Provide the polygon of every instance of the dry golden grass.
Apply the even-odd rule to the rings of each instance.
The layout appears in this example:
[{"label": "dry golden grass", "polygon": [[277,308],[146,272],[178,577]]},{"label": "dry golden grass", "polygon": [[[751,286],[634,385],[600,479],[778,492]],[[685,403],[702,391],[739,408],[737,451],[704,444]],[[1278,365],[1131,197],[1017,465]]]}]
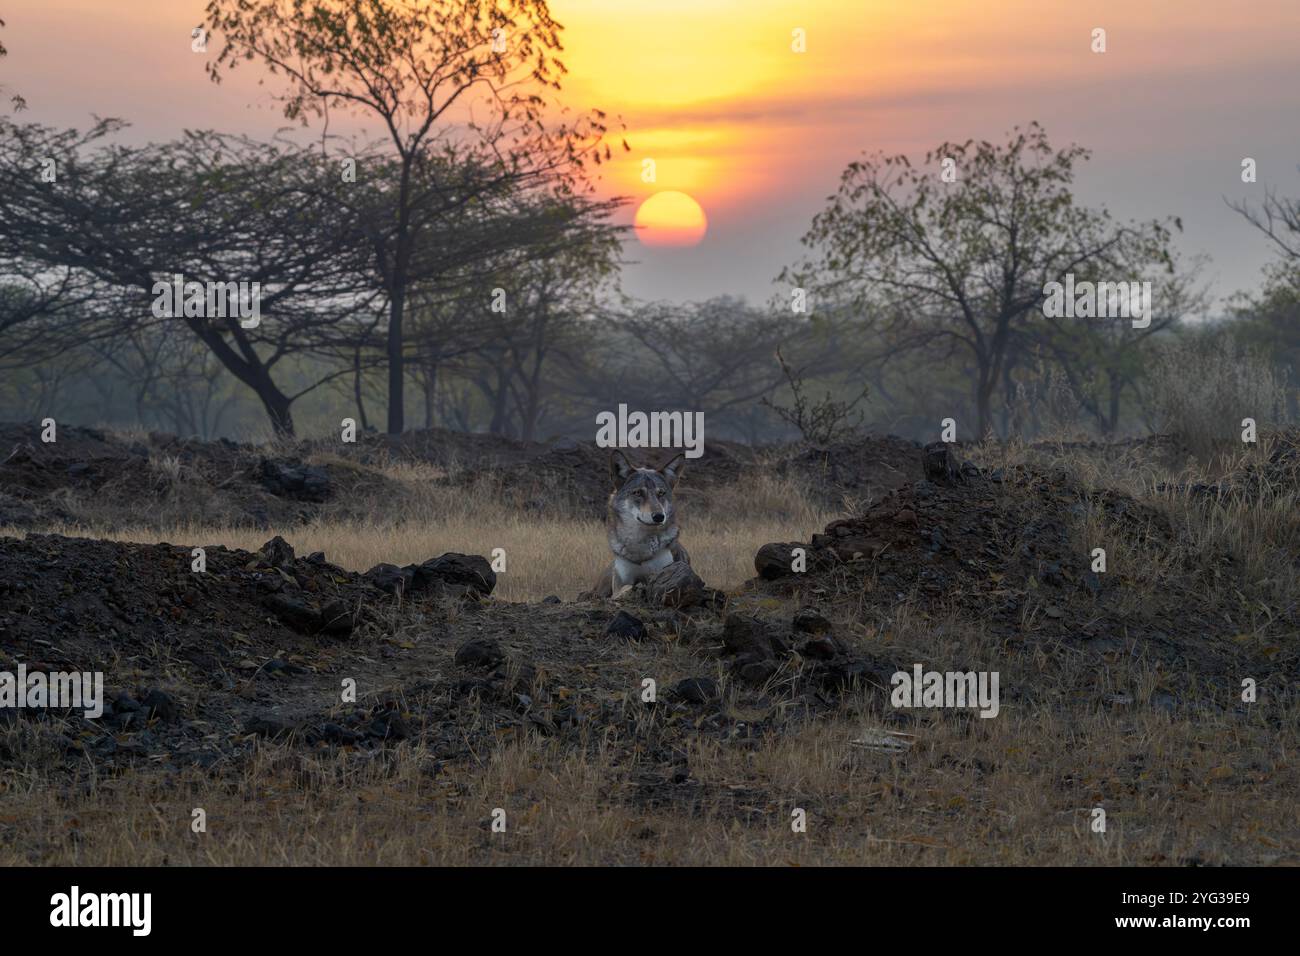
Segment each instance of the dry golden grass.
[{"label": "dry golden grass", "polygon": [[[445,767],[418,746],[402,744],[374,756],[306,754],[286,746],[267,746],[236,775],[218,778],[196,771],[145,770],[127,777],[98,779],[73,792],[49,787],[35,777],[0,794],[0,865],[327,865],[605,864],[742,865],[1034,865],[1273,864],[1300,861],[1300,841],[1294,817],[1298,713],[1284,715],[1282,732],[1226,716],[1179,722],[1151,712],[1037,710],[985,721],[934,714],[913,726],[915,746],[903,755],[880,754],[854,745],[870,721],[852,716],[816,723],[752,749],[697,741],[686,755],[691,777],[667,801],[638,800],[633,772],[598,746],[583,753],[528,734],[508,741],[467,764]],[[505,811],[506,832],[491,832],[490,821],[497,807]],[[206,812],[207,832],[191,832],[194,809]],[[806,811],[807,832],[791,829],[794,809]],[[1105,833],[1091,828],[1097,807],[1107,811]]]},{"label": "dry golden grass", "polygon": [[[220,545],[254,552],[274,534],[283,536],[300,556],[322,550],[331,563],[361,572],[380,563],[402,565],[421,562],[449,551],[490,556],[496,548],[504,549],[506,572],[499,576],[496,596],[509,601],[536,601],[553,594],[569,599],[591,587],[610,561],[603,522],[558,515],[530,514],[486,487],[459,489],[430,483],[439,473],[428,466],[406,463],[384,466],[383,475],[404,485],[412,502],[395,520],[330,522],[264,530],[178,523],[164,528],[149,526],[107,528],[54,525],[42,531],[140,543],[166,542],[186,546]],[[787,481],[751,481],[733,497],[738,504],[734,514],[716,509],[693,517],[686,508],[681,516],[682,538],[698,574],[713,587],[733,588],[754,575],[753,556],[761,545],[778,540],[800,540],[835,517],[807,501],[797,487]],[[0,535],[23,536],[22,530],[0,526]],[[716,499],[732,500],[724,491]]]}]

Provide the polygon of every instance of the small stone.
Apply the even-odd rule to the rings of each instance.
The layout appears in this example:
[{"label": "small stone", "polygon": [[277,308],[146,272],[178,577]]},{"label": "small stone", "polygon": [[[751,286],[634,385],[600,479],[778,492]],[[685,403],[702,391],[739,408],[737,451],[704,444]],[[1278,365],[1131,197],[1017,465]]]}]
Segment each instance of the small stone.
[{"label": "small stone", "polygon": [[792,623],[793,629],[797,632],[811,634],[819,634],[829,632],[833,629],[830,621],[818,612],[810,608],[804,608],[795,613]]},{"label": "small stone", "polygon": [[263,599],[263,605],[275,615],[278,620],[292,629],[301,633],[315,633],[320,628],[320,615],[316,610],[303,601],[285,594],[271,594]]},{"label": "small stone", "polygon": [[259,551],[271,565],[278,568],[287,566],[292,563],[295,557],[294,549],[281,536],[277,535],[262,545]]},{"label": "small stone", "polygon": [[843,652],[839,643],[833,636],[827,633],[815,637],[804,644],[800,650],[801,656],[822,660],[828,660]]},{"label": "small stone", "polygon": [[926,479],[939,484],[951,484],[956,480],[959,474],[959,466],[951,454],[947,443],[940,441],[929,443],[923,447],[923,472]]},{"label": "small stone", "polygon": [[178,713],[178,707],[172,698],[164,692],[158,689],[152,689],[145,697],[141,705],[149,717],[167,721],[174,719]]},{"label": "small stone", "polygon": [[737,664],[735,672],[742,681],[751,686],[760,686],[764,684],[774,676],[778,669],[778,664],[770,660],[746,660]]},{"label": "small stone", "polygon": [[671,687],[668,692],[670,697],[692,704],[705,704],[718,698],[719,693],[716,681],[707,677],[694,677],[684,679]]},{"label": "small stone", "polygon": [[634,641],[644,640],[647,636],[647,630],[643,622],[624,610],[620,610],[608,624],[604,632],[604,636]]},{"label": "small stone", "polygon": [[438,595],[477,597],[488,597],[495,587],[498,578],[489,561],[480,555],[468,555],[456,553],[446,553],[438,557],[408,568],[412,573],[412,580],[408,590],[414,592],[428,592]]},{"label": "small stone", "polygon": [[489,639],[475,639],[464,644],[455,652],[454,661],[456,665],[466,667],[474,667],[488,669],[493,668],[505,661],[506,655],[497,642]]},{"label": "small stone", "polygon": [[702,580],[686,562],[676,561],[650,576],[646,581],[647,598],[650,603],[676,608],[688,608],[705,604],[709,596],[707,588]]},{"label": "small stone", "polygon": [[351,607],[348,603],[342,600],[337,600],[324,606],[320,612],[320,617],[323,633],[332,636],[347,636],[352,632],[355,622]]},{"label": "small stone", "polygon": [[415,571],[403,569],[391,564],[382,563],[373,567],[363,574],[363,578],[374,587],[391,594],[400,594],[405,592],[410,585]]}]

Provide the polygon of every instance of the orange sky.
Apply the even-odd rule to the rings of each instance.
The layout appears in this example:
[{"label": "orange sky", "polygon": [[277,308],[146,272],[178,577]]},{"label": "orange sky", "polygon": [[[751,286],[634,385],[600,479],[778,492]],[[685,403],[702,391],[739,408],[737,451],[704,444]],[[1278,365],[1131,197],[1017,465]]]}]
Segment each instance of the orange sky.
[{"label": "orange sky", "polygon": [[[700,201],[710,230],[696,250],[628,248],[639,263],[628,270],[626,286],[637,295],[679,299],[731,291],[762,299],[844,166],[863,150],[920,152],[946,139],[998,138],[1013,125],[1039,119],[1057,144],[1078,141],[1096,152],[1080,183],[1085,201],[1107,203],[1120,217],[1181,214],[1188,228],[1185,249],[1211,253],[1221,291],[1254,284],[1267,250],[1221,202],[1244,194],[1236,175],[1242,155],[1258,159],[1263,183],[1300,195],[1300,4],[1293,0],[1225,4],[1218,0],[721,0],[553,0],[552,12],[565,27],[566,101],[575,107],[596,106],[624,117],[633,151],[608,168],[601,189],[643,199],[657,190],[680,190]],[[264,136],[285,122],[247,69],[216,88],[202,74],[202,57],[189,50],[189,30],[203,20],[204,0],[5,0],[5,41],[11,51],[0,78],[28,99],[30,121],[84,126],[92,113],[129,119],[136,139],[170,138],[186,127],[209,127]],[[1108,31],[1109,53],[1090,52],[1089,32],[1098,25]],[[655,159],[657,183],[641,182],[642,161]],[[794,29],[806,30],[807,53],[790,49]]]}]

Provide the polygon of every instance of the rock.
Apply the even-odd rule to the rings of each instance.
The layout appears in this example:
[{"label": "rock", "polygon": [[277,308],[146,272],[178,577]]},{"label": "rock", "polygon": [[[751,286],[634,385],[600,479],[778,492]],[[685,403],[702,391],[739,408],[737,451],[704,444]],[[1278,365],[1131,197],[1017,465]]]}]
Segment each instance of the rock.
[{"label": "rock", "polygon": [[717,699],[719,695],[717,681],[707,677],[693,677],[684,679],[671,687],[668,691],[668,695],[672,698],[692,704],[705,704]]},{"label": "rock", "polygon": [[810,608],[803,608],[796,612],[792,621],[793,628],[797,633],[820,634],[830,632],[832,628],[831,622],[818,612]]},{"label": "rock", "polygon": [[324,606],[319,614],[322,632],[330,636],[347,636],[351,633],[355,625],[355,619],[351,606],[343,600],[336,600]]},{"label": "rock", "polygon": [[709,591],[702,580],[686,562],[676,561],[650,576],[646,581],[647,598],[650,603],[676,608],[686,608],[698,606],[707,602],[710,597]]},{"label": "rock", "polygon": [[937,484],[951,484],[956,481],[959,473],[959,466],[952,455],[948,443],[940,441],[929,443],[923,447],[923,472],[926,479]]},{"label": "rock", "polygon": [[301,599],[281,593],[267,595],[262,601],[263,606],[270,610],[280,622],[300,633],[314,634],[320,629],[321,621],[319,612]]},{"label": "rock", "polygon": [[790,652],[790,646],[781,636],[775,626],[768,622],[752,617],[732,613],[724,620],[723,637],[725,653],[740,655],[746,654],[755,659],[770,659],[788,656]]},{"label": "rock", "polygon": [[804,657],[821,660],[829,660],[843,653],[843,648],[833,635],[826,633],[815,636],[800,647],[800,654]]},{"label": "rock", "polygon": [[391,709],[387,709],[376,715],[369,723],[366,728],[367,736],[387,741],[398,741],[407,739],[411,733],[409,726],[399,713]]},{"label": "rock", "polygon": [[296,459],[281,461],[264,458],[259,463],[257,475],[260,482],[270,493],[300,501],[322,502],[329,499],[332,489],[328,473],[320,467],[307,465]]},{"label": "rock", "polygon": [[361,739],[360,735],[335,723],[327,722],[320,727],[319,738],[339,745],[351,745],[356,743]]},{"label": "rock", "polygon": [[779,664],[775,660],[765,659],[757,659],[753,656],[746,654],[737,658],[733,665],[733,673],[746,684],[752,686],[761,686],[773,677],[779,668]]},{"label": "rock", "polygon": [[455,553],[447,553],[408,569],[412,571],[412,579],[408,591],[416,593],[429,592],[437,595],[483,597],[490,595],[495,586],[497,577],[487,559],[479,555],[467,555]]},{"label": "rock", "polygon": [[474,639],[462,645],[456,652],[453,662],[459,666],[489,669],[494,668],[505,661],[506,655],[497,642],[489,639]]},{"label": "rock", "polygon": [[555,595],[548,595],[542,599],[541,603],[550,605],[561,604],[562,602],[561,598]]},{"label": "rock", "polygon": [[774,580],[788,576],[798,572],[793,571],[794,556],[792,551],[797,547],[805,547],[801,544],[772,543],[761,546],[754,559],[755,570],[760,577],[766,580]]},{"label": "rock", "polygon": [[282,568],[291,564],[295,558],[294,549],[281,536],[277,535],[262,545],[259,551],[273,567]]},{"label": "rock", "polygon": [[373,567],[363,574],[363,578],[373,586],[390,594],[400,595],[408,589],[414,577],[414,568],[403,569],[391,564],[382,563]]},{"label": "rock", "polygon": [[149,718],[155,718],[165,721],[170,721],[178,715],[179,710],[173,699],[166,693],[158,689],[148,691],[140,706],[146,711]]},{"label": "rock", "polygon": [[608,624],[604,632],[606,638],[614,637],[625,640],[638,641],[644,640],[647,636],[647,630],[643,622],[624,610],[620,610]]}]

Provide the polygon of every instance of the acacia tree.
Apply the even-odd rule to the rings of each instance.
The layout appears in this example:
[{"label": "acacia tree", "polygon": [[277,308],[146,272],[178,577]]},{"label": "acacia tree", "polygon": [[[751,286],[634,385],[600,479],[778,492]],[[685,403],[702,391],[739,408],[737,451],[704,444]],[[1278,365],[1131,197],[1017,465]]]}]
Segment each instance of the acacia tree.
[{"label": "acacia tree", "polygon": [[[328,354],[353,347],[366,327],[357,321],[375,308],[377,294],[358,285],[364,246],[358,224],[341,210],[321,181],[338,173],[311,151],[207,133],[190,133],[184,140],[159,146],[86,148],[121,126],[104,122],[85,135],[37,126],[0,125],[0,270],[22,280],[0,299],[0,355],[21,362],[144,330],[188,330],[233,376],[256,393],[277,433],[293,433],[292,402],[340,373],[330,372],[292,393],[276,373],[279,364],[293,355]],[[261,320],[250,327],[236,314],[221,316],[184,308],[165,315],[155,308],[155,282],[167,283],[179,272],[186,282],[257,285]],[[56,177],[49,182],[38,175],[48,159]]]},{"label": "acacia tree", "polygon": [[[562,190],[578,186],[586,161],[600,162],[606,119],[598,110],[578,120],[545,120],[543,90],[559,90],[564,67],[558,59],[560,26],[552,19],[545,0],[264,0],[208,0],[209,25],[225,44],[207,69],[213,81],[243,60],[258,60],[288,83],[280,97],[286,117],[306,122],[309,116],[327,118],[334,107],[378,118],[396,159],[391,218],[373,232],[374,267],[387,298],[388,432],[400,433],[404,426],[405,322],[411,288],[439,277],[419,264],[419,249],[432,222],[419,214],[431,189],[456,209],[506,185],[517,190],[545,183]],[[476,148],[494,175],[468,191],[442,181],[430,156],[449,141]]]},{"label": "acacia tree", "polygon": [[816,215],[802,243],[814,252],[809,260],[783,271],[780,279],[867,312],[892,354],[918,349],[934,360],[973,359],[978,437],[991,431],[993,396],[1004,385],[1006,369],[1042,317],[1043,290],[1049,282],[1064,282],[1066,274],[1099,274],[1116,281],[1132,279],[1157,267],[1171,268],[1169,249],[1170,225],[1162,221],[1118,225],[1105,209],[1093,210],[1075,204],[1072,191],[1075,168],[1091,154],[1076,145],[1055,152],[1037,123],[1015,130],[1005,146],[973,141],[941,144],[916,167],[905,155],[871,157],[849,164],[828,207]]}]

